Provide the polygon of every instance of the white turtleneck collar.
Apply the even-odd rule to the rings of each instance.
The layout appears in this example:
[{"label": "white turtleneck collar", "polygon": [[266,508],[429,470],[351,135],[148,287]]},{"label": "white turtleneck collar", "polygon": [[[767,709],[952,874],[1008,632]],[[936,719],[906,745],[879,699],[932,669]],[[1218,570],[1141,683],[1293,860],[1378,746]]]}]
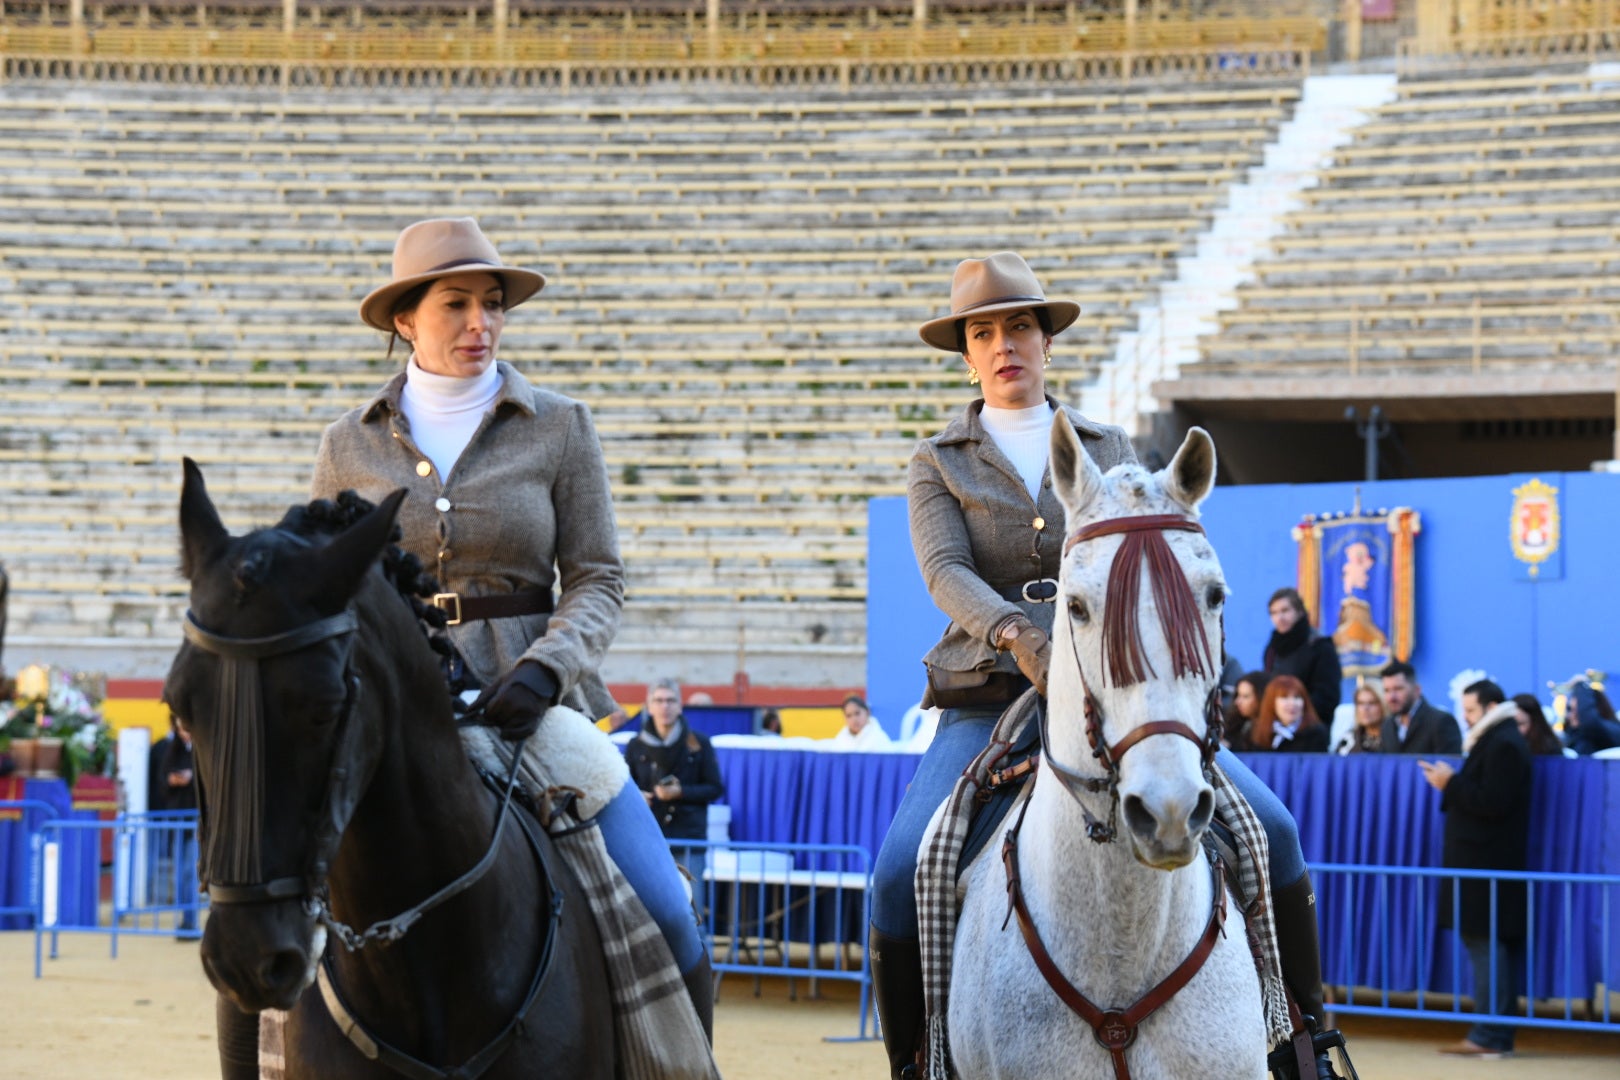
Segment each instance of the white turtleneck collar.
[{"label": "white turtleneck collar", "polygon": [[406,379],[399,405],[410,424],[412,441],[432,462],[441,486],[476,431],[484,415],[498,397],[502,381],[496,364],[492,363],[479,375],[468,377],[445,376],[429,372],[419,366],[413,353],[406,369]]},{"label": "white turtleneck collar", "polygon": [[980,411],[980,421],[996,445],[1015,467],[1032,499],[1038,501],[1040,485],[1046,470],[1050,444],[1050,433],[1053,405],[1044,401],[1034,407],[1020,409],[997,408],[986,403]]}]

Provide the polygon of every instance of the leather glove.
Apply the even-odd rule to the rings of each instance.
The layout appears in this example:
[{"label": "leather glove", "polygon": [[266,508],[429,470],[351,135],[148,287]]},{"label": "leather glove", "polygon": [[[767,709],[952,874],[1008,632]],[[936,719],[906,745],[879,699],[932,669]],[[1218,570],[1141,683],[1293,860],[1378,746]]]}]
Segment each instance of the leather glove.
[{"label": "leather glove", "polygon": [[535,732],[543,715],[558,700],[559,688],[556,678],[547,668],[534,660],[522,660],[509,673],[493,686],[484,690],[469,708],[473,711],[482,708],[484,725],[498,728],[501,738],[510,741],[521,741]]},{"label": "leather glove", "polygon": [[1010,619],[1006,625],[1018,630],[1016,636],[1007,638],[1005,627],[998,632],[997,643],[998,649],[1011,652],[1019,669],[1043,697],[1047,694],[1047,681],[1050,662],[1050,641],[1047,634],[1035,626],[1023,615]]}]

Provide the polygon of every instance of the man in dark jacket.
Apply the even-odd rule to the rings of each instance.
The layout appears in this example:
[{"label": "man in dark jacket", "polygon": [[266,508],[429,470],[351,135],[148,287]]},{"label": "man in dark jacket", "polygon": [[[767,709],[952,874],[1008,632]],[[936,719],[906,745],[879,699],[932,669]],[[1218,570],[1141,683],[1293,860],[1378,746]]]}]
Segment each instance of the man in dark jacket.
[{"label": "man in dark jacket", "polygon": [[1314,631],[1307,616],[1303,600],[1297,590],[1285,587],[1277,590],[1270,599],[1268,610],[1274,629],[1264,653],[1262,670],[1269,675],[1287,674],[1298,678],[1305,686],[1317,716],[1325,726],[1331,729],[1335,711],[1341,699],[1342,674],[1336,647],[1331,639]]},{"label": "man in dark jacket", "polygon": [[[691,731],[681,713],[679,685],[668,679],[659,681],[649,689],[647,705],[639,733],[626,745],[625,756],[632,778],[642,790],[666,838],[704,840],[707,836],[707,806],[725,795],[715,750],[706,736]],[[676,849],[676,860],[690,872],[700,890],[706,863],[706,849]]]},{"label": "man in dark jacket", "polygon": [[[1445,816],[1442,862],[1448,868],[1523,872],[1527,867],[1532,767],[1530,751],[1516,724],[1517,708],[1495,683],[1481,680],[1463,691],[1463,716],[1469,727],[1460,771],[1443,762],[1419,761],[1428,782],[1441,792],[1441,807]],[[1526,889],[1524,881],[1497,881],[1495,939],[1491,927],[1491,881],[1486,879],[1461,880],[1456,905],[1459,931],[1473,967],[1475,1013],[1514,1014],[1522,981],[1527,912]],[[1442,1048],[1442,1053],[1482,1058],[1498,1058],[1513,1052],[1514,1028],[1508,1024],[1477,1022],[1462,1041]],[[1442,880],[1439,926],[1453,926],[1453,879]]]},{"label": "man in dark jacket", "polygon": [[1388,714],[1381,730],[1380,743],[1382,751],[1387,753],[1456,755],[1462,753],[1462,733],[1453,715],[1431,705],[1424,700],[1412,666],[1402,661],[1392,661],[1381,670],[1383,694]]}]

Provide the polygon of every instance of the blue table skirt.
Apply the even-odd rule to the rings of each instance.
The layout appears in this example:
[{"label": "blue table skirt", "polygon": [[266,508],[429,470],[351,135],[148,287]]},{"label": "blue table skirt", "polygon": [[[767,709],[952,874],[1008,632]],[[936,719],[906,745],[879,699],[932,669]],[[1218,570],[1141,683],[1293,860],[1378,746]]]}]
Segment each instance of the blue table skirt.
[{"label": "blue table skirt", "polygon": [[[100,832],[93,830],[74,829],[50,832],[48,839],[60,842],[58,915],[59,925],[95,925],[99,884]],[[29,808],[21,811],[21,820],[0,820],[0,908],[22,908],[30,905],[30,834],[52,815],[41,809]],[[65,819],[94,820],[96,811],[73,811],[69,787],[60,779],[29,779],[24,782],[22,796],[24,800],[43,802],[54,808],[55,816]],[[0,930],[32,928],[32,920],[22,915],[0,916]]]},{"label": "blue table skirt", "polygon": [[[1288,754],[1245,754],[1242,759],[1288,804],[1298,823],[1307,862],[1439,868],[1443,827],[1438,793],[1426,784],[1413,756],[1396,755],[1337,756]],[[732,810],[731,837],[764,842],[856,844],[875,854],[921,757],[911,754],[716,747]],[[1414,879],[1388,883],[1381,898],[1375,883],[1324,876],[1320,882],[1324,961],[1329,982],[1449,990],[1457,972],[1468,987],[1466,957],[1454,964],[1455,936],[1436,927],[1438,884]],[[1620,760],[1538,758],[1535,764],[1529,870],[1565,873],[1620,874]],[[1589,987],[1602,976],[1600,890],[1574,889],[1566,918],[1562,885],[1537,885],[1533,969],[1537,994],[1562,996],[1567,987]],[[1620,889],[1610,889],[1610,977],[1620,972]],[[1379,938],[1380,903],[1386,904],[1392,934]],[[850,869],[823,860],[801,860],[801,868]]]}]

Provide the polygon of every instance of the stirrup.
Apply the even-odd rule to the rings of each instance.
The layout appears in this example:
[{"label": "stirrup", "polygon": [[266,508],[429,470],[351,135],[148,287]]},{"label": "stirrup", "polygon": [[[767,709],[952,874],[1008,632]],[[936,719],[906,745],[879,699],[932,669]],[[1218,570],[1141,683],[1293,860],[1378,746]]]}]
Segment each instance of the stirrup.
[{"label": "stirrup", "polygon": [[[1293,1042],[1287,1041],[1268,1055],[1267,1064],[1268,1071],[1277,1080],[1323,1080],[1320,1070],[1324,1062],[1328,1067],[1328,1074],[1336,1080],[1361,1080],[1348,1053],[1346,1042],[1341,1031],[1336,1028],[1318,1032],[1313,1017],[1306,1017],[1305,1021],[1312,1034],[1312,1050],[1318,1073],[1317,1077],[1299,1077]],[[1338,1051],[1339,1062],[1346,1072],[1342,1075],[1334,1068],[1330,1053],[1335,1047]]]}]

